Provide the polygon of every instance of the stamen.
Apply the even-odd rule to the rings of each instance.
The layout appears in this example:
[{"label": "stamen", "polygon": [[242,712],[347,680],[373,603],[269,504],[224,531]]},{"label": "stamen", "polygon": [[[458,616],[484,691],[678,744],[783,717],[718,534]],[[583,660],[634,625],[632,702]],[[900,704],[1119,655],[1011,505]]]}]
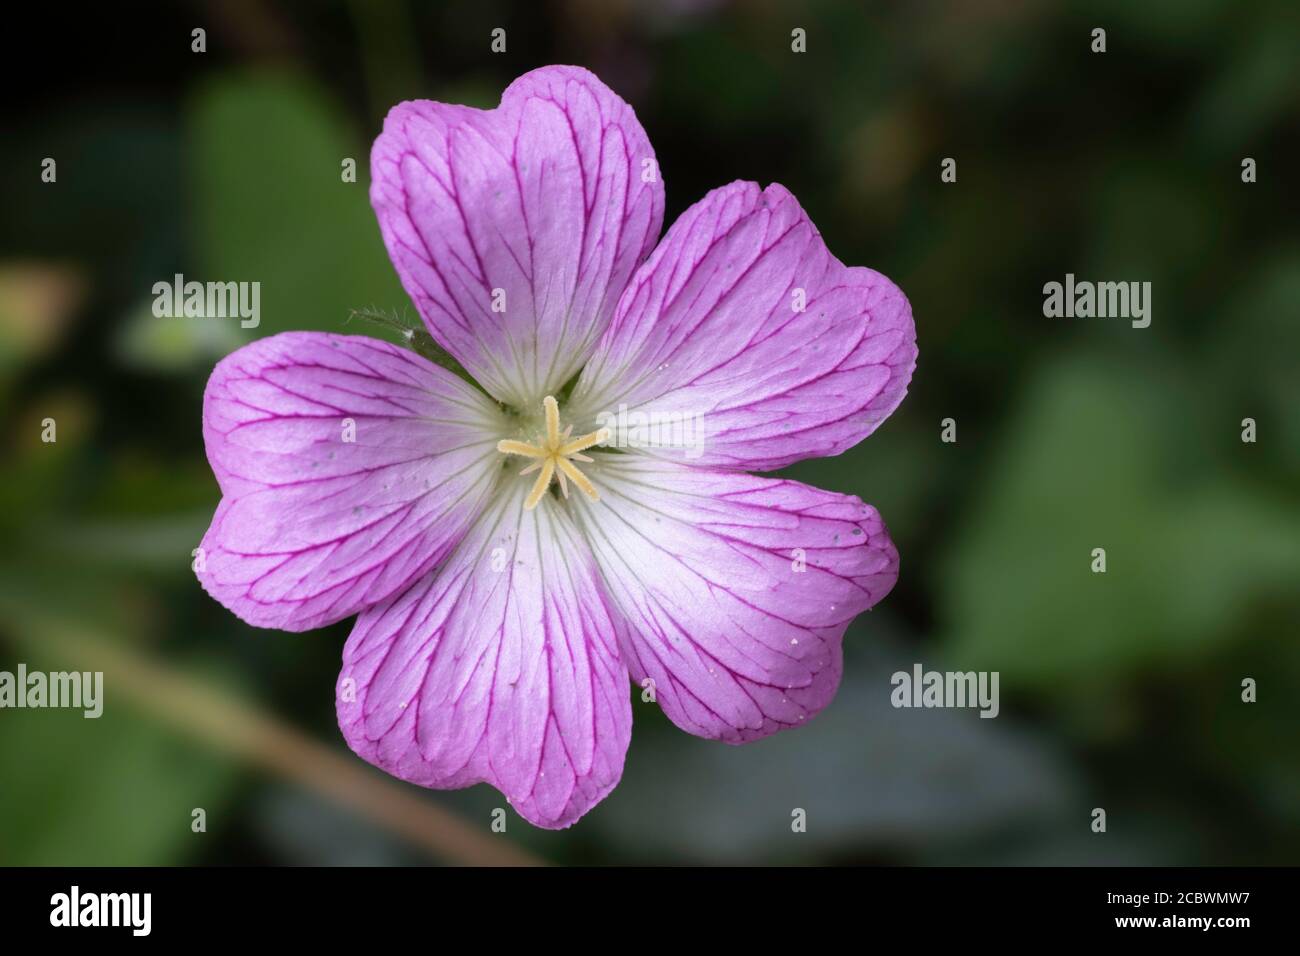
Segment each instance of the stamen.
[{"label": "stamen", "polygon": [[548,489],[553,478],[558,478],[562,495],[568,499],[568,481],[572,480],[592,501],[599,501],[599,496],[595,487],[573,462],[591,463],[594,459],[579,453],[607,441],[610,434],[609,428],[602,428],[575,439],[571,439],[572,423],[561,431],[558,403],[554,397],[547,395],[544,401],[546,435],[537,445],[511,439],[499,441],[497,446],[500,453],[534,459],[533,463],[521,471],[520,475],[527,475],[540,469],[540,473],[534,483],[525,501],[525,510],[531,510],[537,506]]},{"label": "stamen", "polygon": [[498,450],[506,454],[512,454],[535,458],[542,458],[546,456],[543,450],[523,442],[512,440],[503,440],[498,443]]},{"label": "stamen", "polygon": [[567,459],[560,458],[557,462],[562,474],[566,475],[573,480],[576,485],[594,501],[599,501],[598,492],[589,480]]},{"label": "stamen", "polygon": [[577,438],[560,447],[559,453],[563,456],[571,456],[595,445],[603,442],[608,439],[610,432],[608,428],[603,428],[599,430]]},{"label": "stamen", "polygon": [[547,458],[542,469],[525,502],[525,510],[532,510],[539,504],[542,497],[546,492],[555,471],[556,463],[555,458]]}]

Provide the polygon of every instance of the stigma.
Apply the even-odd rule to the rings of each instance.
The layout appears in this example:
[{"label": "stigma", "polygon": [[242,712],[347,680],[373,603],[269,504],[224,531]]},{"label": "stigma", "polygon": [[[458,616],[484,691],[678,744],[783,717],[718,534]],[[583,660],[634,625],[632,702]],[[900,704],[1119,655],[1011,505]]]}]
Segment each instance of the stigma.
[{"label": "stigma", "polygon": [[544,401],[546,434],[536,445],[512,439],[499,441],[497,446],[500,453],[534,459],[534,462],[520,472],[522,476],[541,470],[525,501],[525,510],[532,510],[538,505],[554,479],[558,478],[563,497],[568,498],[568,484],[570,480],[593,501],[599,501],[598,492],[592,483],[578,468],[575,462],[591,463],[593,459],[580,453],[607,440],[611,432],[606,427],[576,438],[571,438],[572,424],[561,432],[558,403],[554,397],[547,395]]}]

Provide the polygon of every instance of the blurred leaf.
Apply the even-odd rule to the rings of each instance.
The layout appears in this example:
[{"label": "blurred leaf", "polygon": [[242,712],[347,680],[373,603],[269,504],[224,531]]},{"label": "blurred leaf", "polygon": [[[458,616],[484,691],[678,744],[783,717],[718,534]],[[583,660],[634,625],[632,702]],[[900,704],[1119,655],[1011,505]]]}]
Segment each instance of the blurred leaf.
[{"label": "blurred leaf", "polygon": [[1283,0],[1275,17],[1240,18],[1239,23],[1244,33],[1231,40],[1222,67],[1195,103],[1192,118],[1195,133],[1206,146],[1221,154],[1231,155],[1254,140],[1263,140],[1269,126],[1282,123],[1288,114],[1295,117],[1296,91],[1300,83],[1300,61],[1295,54],[1300,38],[1300,21],[1290,0]]},{"label": "blurred leaf", "polygon": [[154,315],[151,301],[142,303],[126,317],[117,335],[116,350],[124,366],[145,371],[180,373],[199,365],[208,365],[237,348],[246,340],[237,320],[190,318]]},{"label": "blurred leaf", "polygon": [[1238,401],[1233,406],[1236,422],[1247,416],[1256,419],[1259,429],[1257,448],[1261,456],[1285,467],[1290,475],[1300,474],[1300,416],[1294,413],[1300,406],[1300,322],[1296,322],[1296,303],[1300,301],[1300,248],[1290,245],[1257,258],[1253,266],[1238,275],[1233,293],[1210,330],[1206,347],[1206,359],[1216,372],[1216,379],[1231,388]]},{"label": "blurred leaf", "polygon": [[[342,332],[350,309],[362,306],[403,307],[409,304],[386,254],[367,196],[369,148],[358,141],[317,87],[302,78],[282,74],[252,73],[218,79],[196,96],[190,112],[197,251],[203,274],[185,277],[204,281],[260,281],[261,324],[241,333],[251,338],[291,329],[311,329]],[[342,182],[343,160],[356,160],[357,182]],[[199,322],[223,321],[238,327],[238,320],[203,319]]]},{"label": "blurred leaf", "polygon": [[[98,719],[85,719],[79,710],[6,710],[4,735],[0,735],[0,764],[6,768],[2,786],[5,813],[0,814],[0,861],[6,865],[51,866],[110,866],[164,865],[192,860],[213,836],[191,832],[191,810],[201,807],[207,811],[209,829],[220,829],[219,811],[229,795],[234,778],[233,764],[189,743],[161,727],[122,708],[106,680],[104,712]],[[29,671],[43,667],[27,659]]]},{"label": "blurred leaf", "polygon": [[[1228,625],[1249,603],[1290,592],[1300,575],[1300,524],[1294,511],[1220,477],[1205,452],[1216,449],[1213,428],[1236,429],[1235,422],[1208,414],[1214,402],[1151,365],[1119,365],[1088,355],[1048,364],[1028,390],[984,488],[969,507],[970,521],[958,534],[938,579],[948,647],[963,666],[1001,670],[1005,685],[1031,684],[1045,691],[1093,686],[1151,665],[1177,666],[1206,653],[1233,634]],[[1107,573],[1091,573],[1092,549],[1106,549]],[[1238,443],[1239,454],[1251,455],[1252,446]]]},{"label": "blurred leaf", "polygon": [[1232,4],[1219,0],[1145,0],[1141,3],[1134,3],[1129,0],[1072,0],[1072,15],[1084,21],[1106,26],[1112,33],[1124,39],[1123,49],[1139,42],[1142,47],[1180,52],[1204,43],[1212,44],[1221,38],[1225,20],[1231,20]]},{"label": "blurred leaf", "polygon": [[1235,209],[1203,181],[1185,173],[1173,155],[1137,156],[1114,152],[1091,178],[1086,226],[1091,233],[1076,271],[1081,279],[1102,276],[1118,279],[1151,281],[1161,304],[1157,332],[1165,336],[1173,330],[1160,319],[1183,314],[1182,302],[1195,292],[1196,276],[1187,276],[1188,262],[1210,262],[1233,227]]},{"label": "blurred leaf", "polygon": [[193,549],[197,546],[212,519],[211,513],[207,510],[194,514],[90,520],[69,524],[55,524],[39,527],[40,539],[36,544],[37,550],[63,556],[64,565],[78,571],[111,569],[115,572],[149,570],[156,574],[189,575]]}]

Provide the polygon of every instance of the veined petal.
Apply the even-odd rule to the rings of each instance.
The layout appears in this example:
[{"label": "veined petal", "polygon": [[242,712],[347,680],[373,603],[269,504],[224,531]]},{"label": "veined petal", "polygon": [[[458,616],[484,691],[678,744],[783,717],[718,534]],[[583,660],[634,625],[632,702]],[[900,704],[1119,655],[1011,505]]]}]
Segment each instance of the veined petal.
[{"label": "veined petal", "polygon": [[501,431],[500,413],[488,398],[455,376],[407,350],[376,339],[315,333],[286,333],[256,341],[221,360],[210,377],[204,398],[204,434],[207,454],[224,496],[203,542],[202,586],[216,599],[250,624],[298,631],[327,625],[400,592],[448,554],[485,502],[500,470],[495,445]]},{"label": "veined petal", "polygon": [[694,734],[740,744],[804,722],[825,707],[836,691],[841,670],[841,638],[850,620],[885,596],[898,578],[898,555],[876,510],[856,498],[822,491],[796,482],[691,468],[645,456],[600,453],[587,469],[603,492],[599,502],[572,499],[578,524],[589,541],[608,594],[625,624],[620,640],[633,681],[654,680],[656,698],[674,724]]},{"label": "veined petal", "polygon": [[532,71],[509,85],[497,109],[486,111],[428,101],[403,102],[390,112],[373,149],[371,199],[392,261],[433,336],[494,396],[517,407],[530,407],[570,379],[580,368],[609,323],[617,300],[633,271],[653,247],[663,223],[663,188],[652,147],[631,108],[585,69],[555,66]]},{"label": "veined petal", "polygon": [[[868,435],[901,402],[916,362],[915,330],[908,301],[891,281],[871,269],[846,267],[832,256],[799,204],[782,186],[737,182],[712,192],[684,213],[630,283],[609,326],[570,399],[570,416],[582,420],[620,411],[695,421],[702,430],[702,445],[685,453],[693,464],[769,471],[808,457],[839,454]],[[683,450],[649,447],[648,452],[683,457]]]},{"label": "veined petal", "polygon": [[358,755],[398,777],[430,788],[451,789],[487,781],[503,793],[520,814],[537,826],[566,828],[601,800],[619,781],[631,731],[628,676],[588,549],[562,508],[548,498],[532,511],[523,510],[525,482],[517,482],[483,515],[445,565],[395,599],[362,613],[345,647],[337,697],[338,720],[346,740]]}]

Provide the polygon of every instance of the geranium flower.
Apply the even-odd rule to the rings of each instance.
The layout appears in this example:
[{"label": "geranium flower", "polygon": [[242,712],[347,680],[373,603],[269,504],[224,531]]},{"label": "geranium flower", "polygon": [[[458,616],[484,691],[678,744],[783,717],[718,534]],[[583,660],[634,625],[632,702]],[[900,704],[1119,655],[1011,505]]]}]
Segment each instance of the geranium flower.
[{"label": "geranium flower", "polygon": [[[491,111],[417,100],[393,108],[373,149],[371,199],[390,255],[430,334],[482,388],[406,349],[371,338],[294,332],[256,341],[216,366],[203,400],[206,451],[224,495],[203,543],[203,587],[248,624],[301,632],[359,614],[343,653],[336,712],[347,743],[363,758],[404,780],[439,789],[489,782],[532,824],[558,829],[574,822],[617,785],[631,735],[630,679],[686,732],[737,744],[803,724],[831,701],[841,674],[841,638],[849,622],[892,589],[898,556],[876,511],[856,498],[751,473],[845,451],[870,434],[903,398],[917,354],[907,299],[880,273],[839,263],[788,190],[738,181],[707,194],[659,238],[665,199],[653,151],[631,108],[585,69],[553,66],[520,76]],[[636,441],[636,421],[698,423],[690,443]]]}]

